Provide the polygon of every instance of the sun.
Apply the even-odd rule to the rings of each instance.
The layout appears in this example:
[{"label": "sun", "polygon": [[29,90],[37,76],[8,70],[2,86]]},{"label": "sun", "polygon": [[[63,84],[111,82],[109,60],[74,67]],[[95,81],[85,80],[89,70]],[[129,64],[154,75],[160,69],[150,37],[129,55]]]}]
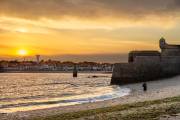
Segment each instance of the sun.
[{"label": "sun", "polygon": [[19,54],[17,55],[26,56],[28,53],[28,51],[24,49],[20,49],[20,51],[19,49],[17,53]]}]

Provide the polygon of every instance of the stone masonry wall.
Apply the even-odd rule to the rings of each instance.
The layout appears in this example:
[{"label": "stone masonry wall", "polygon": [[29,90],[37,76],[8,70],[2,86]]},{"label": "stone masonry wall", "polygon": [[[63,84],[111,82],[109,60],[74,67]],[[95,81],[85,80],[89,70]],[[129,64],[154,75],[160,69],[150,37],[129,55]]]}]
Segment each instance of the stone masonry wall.
[{"label": "stone masonry wall", "polygon": [[132,83],[141,82],[152,80],[154,80],[159,77],[161,76],[161,66],[158,62],[154,63],[156,62],[152,63],[137,63],[139,64],[135,63],[119,64],[115,64],[115,65],[112,77],[111,84],[119,84],[119,85]]}]

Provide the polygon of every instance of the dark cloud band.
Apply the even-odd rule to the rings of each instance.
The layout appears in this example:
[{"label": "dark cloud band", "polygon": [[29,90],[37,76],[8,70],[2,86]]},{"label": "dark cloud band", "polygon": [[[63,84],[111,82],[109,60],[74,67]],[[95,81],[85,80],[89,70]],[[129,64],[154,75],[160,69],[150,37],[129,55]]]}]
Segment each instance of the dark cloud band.
[{"label": "dark cloud band", "polygon": [[126,17],[139,18],[150,14],[157,15],[167,15],[172,14],[177,11],[180,4],[179,0],[0,0],[0,13],[3,14],[13,15],[15,16],[31,18],[48,17],[55,17],[59,18],[65,16],[82,17],[86,18],[109,17],[117,17],[122,16]]}]

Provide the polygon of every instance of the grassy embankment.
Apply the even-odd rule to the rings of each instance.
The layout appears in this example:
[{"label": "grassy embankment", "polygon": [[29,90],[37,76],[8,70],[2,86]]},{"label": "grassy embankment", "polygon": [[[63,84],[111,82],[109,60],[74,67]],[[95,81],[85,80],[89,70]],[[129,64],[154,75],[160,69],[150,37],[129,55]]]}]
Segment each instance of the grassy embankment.
[{"label": "grassy embankment", "polygon": [[90,110],[77,112],[61,114],[60,115],[50,116],[42,118],[36,118],[32,120],[66,120],[77,119],[96,120],[158,120],[160,116],[167,115],[175,115],[178,113],[180,113],[180,96],[177,97],[169,98],[168,98],[160,100],[149,101],[141,102],[130,104],[120,105],[109,107],[97,109]]}]

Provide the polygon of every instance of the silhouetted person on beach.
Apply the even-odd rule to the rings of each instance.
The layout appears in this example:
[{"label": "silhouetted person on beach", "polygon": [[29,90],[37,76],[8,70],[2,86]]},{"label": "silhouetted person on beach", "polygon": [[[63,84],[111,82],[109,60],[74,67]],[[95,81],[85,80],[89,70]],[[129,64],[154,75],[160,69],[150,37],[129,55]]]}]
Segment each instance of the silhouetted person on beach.
[{"label": "silhouetted person on beach", "polygon": [[142,86],[144,91],[147,91],[147,84],[145,83],[144,82]]}]

